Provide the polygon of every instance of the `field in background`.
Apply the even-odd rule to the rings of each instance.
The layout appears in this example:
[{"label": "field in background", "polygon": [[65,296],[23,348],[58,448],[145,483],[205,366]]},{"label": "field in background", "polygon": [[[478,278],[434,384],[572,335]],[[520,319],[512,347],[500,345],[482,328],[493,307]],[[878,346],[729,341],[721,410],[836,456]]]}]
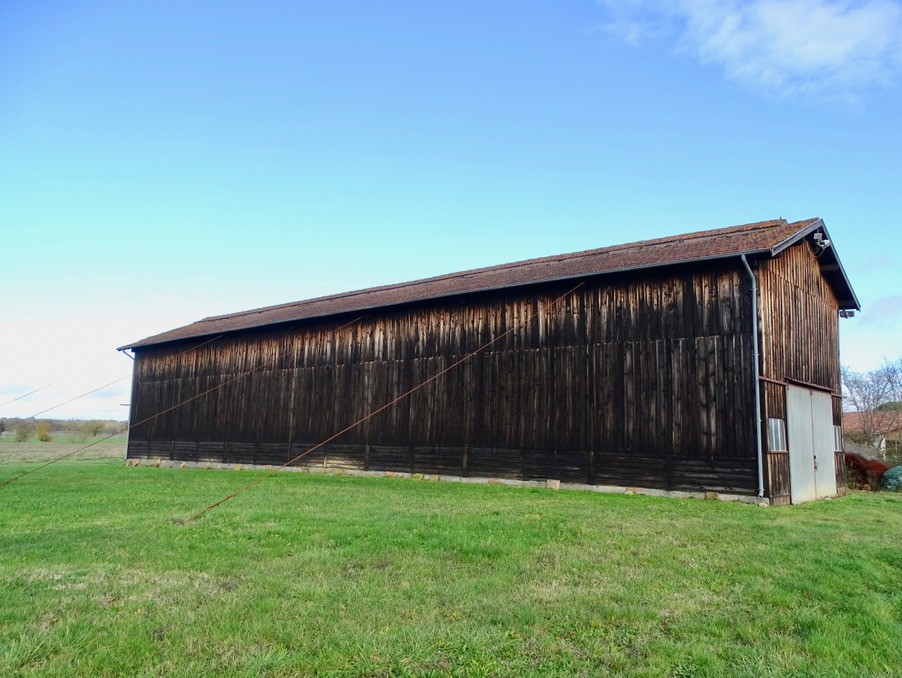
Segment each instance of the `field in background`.
[{"label": "field in background", "polygon": [[[105,436],[84,438],[81,442],[73,442],[77,436],[61,433],[55,435],[51,442],[40,442],[33,438],[26,442],[15,442],[11,434],[0,436],[0,464],[20,462],[46,462],[74,452],[89,445],[91,446],[75,455],[78,460],[101,459],[125,459],[126,435],[124,434],[105,439]],[[0,475],[0,483],[4,476]]]},{"label": "field in background", "polygon": [[[158,675],[518,676],[522,675],[749,676],[898,676],[902,660],[902,494],[860,494],[796,507],[762,508],[753,505],[377,478],[278,473],[192,524],[177,522],[260,476],[258,472],[125,467],[121,461],[64,461],[0,488],[0,675]],[[0,482],[34,464],[2,464]]]}]

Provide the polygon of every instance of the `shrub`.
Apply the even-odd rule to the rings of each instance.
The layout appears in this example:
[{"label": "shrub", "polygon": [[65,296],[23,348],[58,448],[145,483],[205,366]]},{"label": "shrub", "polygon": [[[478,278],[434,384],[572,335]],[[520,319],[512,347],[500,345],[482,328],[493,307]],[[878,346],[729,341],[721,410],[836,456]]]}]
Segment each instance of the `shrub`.
[{"label": "shrub", "polygon": [[51,430],[51,425],[47,422],[39,422],[35,428],[35,432],[37,437],[40,442],[48,442],[52,441]]},{"label": "shrub", "polygon": [[34,425],[32,421],[24,420],[17,425],[15,433],[15,438],[16,442],[26,442],[31,436],[34,431]]},{"label": "shrub", "polygon": [[902,489],[902,465],[891,468],[883,474],[883,487],[888,490],[898,491]]},{"label": "shrub", "polygon": [[95,420],[90,420],[88,421],[84,421],[81,425],[81,430],[85,437],[98,437],[103,430],[105,423]]}]

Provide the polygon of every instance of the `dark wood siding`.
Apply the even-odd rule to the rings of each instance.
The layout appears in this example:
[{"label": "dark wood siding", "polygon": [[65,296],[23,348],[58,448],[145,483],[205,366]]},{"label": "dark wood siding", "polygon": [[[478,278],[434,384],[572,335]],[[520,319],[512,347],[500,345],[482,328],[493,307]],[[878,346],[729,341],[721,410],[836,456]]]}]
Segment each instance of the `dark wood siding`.
[{"label": "dark wood siding", "polygon": [[777,380],[794,380],[819,386],[836,393],[840,391],[839,339],[838,328],[838,301],[820,271],[818,261],[807,241],[802,241],[771,260],[764,260],[759,269],[761,293],[762,375]]},{"label": "dark wood siding", "polygon": [[566,481],[675,489],[701,489],[753,493],[756,487],[750,325],[750,288],[737,260],[651,273],[590,279],[555,305],[554,301],[575,284],[551,284],[379,310],[338,330],[355,318],[345,317],[230,335],[192,350],[190,342],[137,350],[129,455],[243,463],[282,463],[328,437],[511,329],[500,341],[349,432],[298,464],[368,469],[522,478],[555,478]]},{"label": "dark wood siding", "polygon": [[[762,261],[758,271],[761,304],[760,317],[761,358],[764,418],[786,419],[786,382],[796,382],[819,387],[834,394],[834,424],[841,423],[840,372],[838,321],[839,304],[833,292],[822,275],[816,255],[807,240],[790,247],[774,259]],[[790,490],[789,455],[781,452],[769,452],[766,456],[767,465],[768,495],[774,504],[789,503]],[[838,488],[844,488],[845,460],[840,453],[836,456]]]}]

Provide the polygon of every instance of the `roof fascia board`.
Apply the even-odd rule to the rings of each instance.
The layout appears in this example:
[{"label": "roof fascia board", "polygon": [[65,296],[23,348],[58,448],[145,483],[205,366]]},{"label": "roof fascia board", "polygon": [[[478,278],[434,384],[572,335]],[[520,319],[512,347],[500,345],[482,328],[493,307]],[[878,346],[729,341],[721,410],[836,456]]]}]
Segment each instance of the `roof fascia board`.
[{"label": "roof fascia board", "polygon": [[[833,257],[838,268],[838,273],[841,277],[849,293],[852,304],[851,308],[857,311],[861,310],[860,303],[847,275],[844,267],[833,242],[825,226],[824,229],[825,236],[831,241],[831,248]],[[851,307],[847,305],[843,309],[848,309]]]},{"label": "roof fascia board", "polygon": [[[771,251],[771,255],[775,257],[782,252],[796,244],[812,233],[822,229],[827,239],[832,241],[823,219],[817,217],[817,219],[788,238],[774,246]],[[848,290],[850,299],[839,300],[842,309],[854,308],[856,310],[860,310],[860,303],[843,266],[834,245],[831,244],[832,254],[838,268],[837,271],[841,277],[845,286]],[[852,301],[851,305],[847,302]]]},{"label": "roof fascia board", "polygon": [[785,250],[794,245],[806,237],[820,228],[825,228],[823,220],[819,218],[806,227],[804,227],[788,238],[774,246],[770,251],[772,256],[776,256]]}]

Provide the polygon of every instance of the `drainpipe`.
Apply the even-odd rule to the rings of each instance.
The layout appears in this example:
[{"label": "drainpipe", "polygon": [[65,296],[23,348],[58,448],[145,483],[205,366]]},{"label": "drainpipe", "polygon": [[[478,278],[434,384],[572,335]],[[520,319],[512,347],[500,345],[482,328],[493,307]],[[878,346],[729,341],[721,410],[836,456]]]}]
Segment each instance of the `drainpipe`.
[{"label": "drainpipe", "polygon": [[754,374],[755,412],[758,480],[758,497],[764,497],[763,468],[763,446],[761,434],[761,418],[760,395],[758,329],[757,306],[757,283],[756,278],[748,262],[745,253],[740,256],[751,281],[752,297],[752,346]]}]

